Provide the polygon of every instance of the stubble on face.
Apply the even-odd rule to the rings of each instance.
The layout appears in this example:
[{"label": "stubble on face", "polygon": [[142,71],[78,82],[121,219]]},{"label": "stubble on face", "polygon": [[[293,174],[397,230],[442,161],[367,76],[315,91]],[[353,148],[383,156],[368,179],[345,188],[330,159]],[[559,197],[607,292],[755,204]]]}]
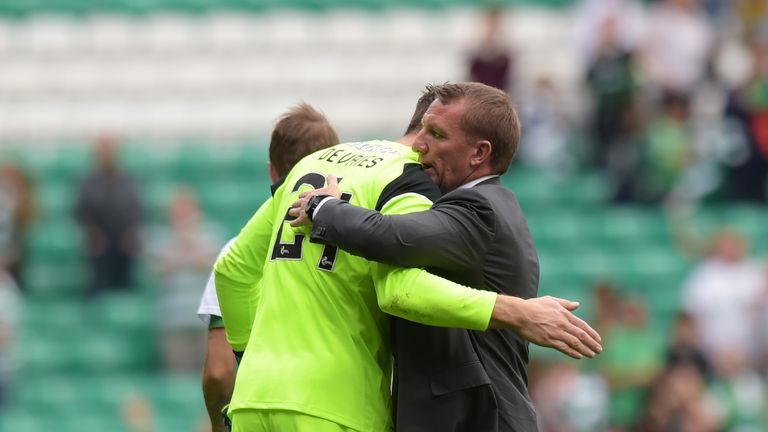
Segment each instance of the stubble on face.
[{"label": "stubble on face", "polygon": [[456,100],[444,105],[440,100],[435,100],[425,114],[422,122],[423,126],[413,143],[413,149],[421,154],[420,161],[423,165],[424,171],[441,190],[446,193],[459,187],[468,174],[468,138],[462,129],[460,124],[464,111],[464,100]]}]

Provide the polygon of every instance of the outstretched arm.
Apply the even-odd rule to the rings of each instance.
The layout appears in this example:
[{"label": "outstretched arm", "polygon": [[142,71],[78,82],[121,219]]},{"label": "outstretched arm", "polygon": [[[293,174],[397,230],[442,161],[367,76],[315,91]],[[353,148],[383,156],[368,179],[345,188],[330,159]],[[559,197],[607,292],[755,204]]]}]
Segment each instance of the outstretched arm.
[{"label": "outstretched arm", "polygon": [[526,299],[510,296],[500,295],[496,303],[489,328],[510,328],[514,330],[525,339],[534,344],[555,349],[574,358],[579,359],[585,356],[590,358],[602,351],[600,335],[585,322],[571,312],[579,307],[579,303],[565,299],[548,296]]}]

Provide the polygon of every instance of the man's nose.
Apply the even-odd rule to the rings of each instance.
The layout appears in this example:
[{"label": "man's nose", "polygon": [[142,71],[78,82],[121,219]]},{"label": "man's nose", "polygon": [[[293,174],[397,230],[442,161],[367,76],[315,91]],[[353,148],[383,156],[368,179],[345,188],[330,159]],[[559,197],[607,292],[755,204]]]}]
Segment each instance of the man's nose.
[{"label": "man's nose", "polygon": [[425,154],[428,152],[428,148],[424,141],[420,139],[418,137],[413,141],[412,146],[412,150],[413,150],[421,154]]}]

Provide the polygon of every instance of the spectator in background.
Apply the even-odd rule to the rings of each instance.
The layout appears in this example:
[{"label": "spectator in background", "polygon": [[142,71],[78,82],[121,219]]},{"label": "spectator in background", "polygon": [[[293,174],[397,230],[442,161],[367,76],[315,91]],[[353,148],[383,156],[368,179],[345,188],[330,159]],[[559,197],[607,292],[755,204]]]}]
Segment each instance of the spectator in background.
[{"label": "spectator in background", "polygon": [[752,76],[746,85],[732,93],[729,98],[725,113],[726,118],[730,118],[740,125],[744,135],[745,148],[742,157],[732,162],[726,173],[726,197],[731,200],[758,202],[765,202],[768,198],[767,186],[768,176],[768,35],[754,39],[752,49],[754,62]]},{"label": "spectator in background", "polygon": [[696,368],[690,365],[680,365],[667,369],[659,375],[652,386],[641,419],[632,430],[636,432],[719,432],[721,421],[716,413],[717,403],[708,389],[705,382]]},{"label": "spectator in background", "polygon": [[663,366],[664,341],[657,332],[648,325],[647,305],[639,299],[625,299],[620,303],[621,317],[605,335],[604,341],[606,348],[599,360],[601,369],[609,384],[611,405],[611,425],[625,429],[636,423],[640,415],[640,410],[648,389]]},{"label": "spectator in background", "polygon": [[736,349],[746,352],[750,355],[758,354],[750,351],[755,346],[758,335],[755,331],[757,306],[765,285],[765,276],[760,266],[747,260],[747,242],[739,233],[723,230],[715,236],[710,256],[697,265],[684,284],[682,302],[684,310],[696,318],[698,336],[704,350],[710,361],[714,362],[722,349]]},{"label": "spectator in background", "polygon": [[96,170],[82,182],[78,194],[74,214],[82,229],[87,253],[91,269],[91,279],[87,294],[91,297],[107,290],[132,288],[134,281],[134,262],[139,252],[139,230],[143,217],[143,209],[136,184],[131,176],[121,171],[118,164],[117,143],[113,137],[102,136],[95,143]]},{"label": "spectator in background", "polygon": [[758,354],[756,363],[758,372],[768,380],[768,263],[764,263],[763,270],[763,288],[760,295],[760,299],[758,305],[758,321],[757,325],[758,333]]},{"label": "spectator in background", "polygon": [[0,412],[7,403],[10,388],[12,385],[11,379],[13,375],[14,366],[12,362],[11,351],[12,343],[14,339],[20,313],[20,307],[19,290],[15,282],[0,262],[0,305],[2,305],[2,312],[0,315]]},{"label": "spectator in background", "polygon": [[23,270],[26,254],[26,233],[35,217],[36,211],[33,186],[29,178],[18,166],[8,163],[0,167],[0,265],[4,264],[10,274],[15,280],[18,286],[23,289]]},{"label": "spectator in background", "polygon": [[607,19],[613,21],[616,32],[616,44],[619,51],[632,52],[636,50],[642,39],[645,14],[642,2],[635,0],[583,0],[576,6],[574,15],[573,44],[577,52],[577,57],[583,60],[581,64],[583,70],[593,62],[598,55],[600,50],[601,29]]},{"label": "spectator in background", "polygon": [[519,99],[522,100],[520,114],[522,121],[526,126],[522,131],[520,152],[519,157],[526,165],[542,169],[557,175],[567,174],[576,165],[574,155],[570,155],[567,147],[569,131],[562,108],[563,103],[558,89],[551,78],[542,75],[535,82],[529,93],[525,91]]},{"label": "spectator in background", "polygon": [[732,3],[735,3],[735,12],[743,28],[745,34],[748,38],[754,35],[760,30],[760,27],[765,25],[765,19],[768,14],[768,0],[740,0]]},{"label": "spectator in background", "polygon": [[696,85],[700,83],[705,73],[707,62],[713,46],[714,38],[713,31],[707,18],[700,5],[698,0],[664,0],[659,4],[650,8],[646,25],[646,36],[643,43],[641,61],[645,75],[653,86],[663,92],[670,91],[686,96],[691,96]]},{"label": "spectator in background", "polygon": [[202,365],[202,360],[205,349],[205,336],[200,323],[195,315],[199,300],[199,287],[205,285],[213,261],[217,253],[219,241],[202,222],[202,217],[196,196],[190,190],[178,190],[172,199],[169,211],[170,229],[161,235],[152,249],[152,260],[155,272],[159,275],[159,309],[163,356],[166,367],[171,370],[198,370]]},{"label": "spectator in background", "polygon": [[667,92],[663,99],[661,112],[651,120],[646,130],[644,147],[642,151],[640,171],[642,180],[639,184],[637,194],[642,201],[655,202],[662,200],[665,196],[676,184],[685,170],[692,165],[694,158],[694,138],[690,125],[690,109],[689,98],[683,93]]},{"label": "spectator in background", "polygon": [[611,282],[603,281],[595,284],[592,289],[593,301],[593,318],[594,328],[601,334],[608,334],[615,325],[621,320],[622,314],[622,301],[615,285]]},{"label": "spectator in background", "polygon": [[511,89],[512,73],[514,65],[512,50],[504,40],[504,36],[502,25],[504,15],[502,8],[491,8],[486,11],[484,18],[483,35],[479,44],[470,52],[468,61],[469,67],[469,81],[479,82],[499,89],[509,93]]},{"label": "spectator in background", "polygon": [[629,49],[621,48],[616,17],[609,16],[605,18],[600,27],[596,55],[588,67],[585,80],[594,104],[590,129],[594,147],[593,160],[597,166],[604,167],[613,159],[621,156],[613,154],[623,149],[618,146],[624,141],[634,98],[635,84],[633,54]]},{"label": "spectator in background", "polygon": [[531,395],[539,415],[539,431],[544,432],[600,432],[608,430],[610,401],[608,386],[603,377],[599,374],[581,371],[573,363],[557,362],[550,365],[542,373],[531,376]]},{"label": "spectator in background", "polygon": [[681,365],[690,365],[695,367],[703,378],[708,381],[713,377],[713,366],[705,354],[701,347],[697,330],[697,324],[695,318],[689,313],[683,311],[678,314],[673,325],[672,333],[667,353],[667,367],[675,367]]},{"label": "spectator in background", "polygon": [[718,405],[717,413],[722,421],[723,430],[738,432],[762,432],[768,430],[768,394],[765,382],[756,371],[751,367],[745,352],[738,349],[725,349],[719,353],[717,361],[717,377],[711,387],[712,393]]}]

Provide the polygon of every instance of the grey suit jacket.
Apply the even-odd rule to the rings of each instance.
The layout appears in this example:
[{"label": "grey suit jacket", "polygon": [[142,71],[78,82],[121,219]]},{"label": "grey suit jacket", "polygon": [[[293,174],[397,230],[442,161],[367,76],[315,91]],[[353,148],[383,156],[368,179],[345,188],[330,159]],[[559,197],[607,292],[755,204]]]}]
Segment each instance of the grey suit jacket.
[{"label": "grey suit jacket", "polygon": [[[426,268],[431,272],[461,284],[525,298],[535,297],[538,289],[539,273],[538,259],[527,224],[514,194],[501,185],[499,178],[491,178],[472,188],[458,189],[443,196],[429,211],[389,216],[338,201],[327,201],[314,217],[311,241],[335,245],[353,254],[394,265]],[[510,330],[494,330],[483,332],[431,327],[399,319],[392,319],[392,346],[395,359],[396,426],[399,432],[436,431],[537,431],[536,417],[527,389],[528,346],[526,341]]]}]

